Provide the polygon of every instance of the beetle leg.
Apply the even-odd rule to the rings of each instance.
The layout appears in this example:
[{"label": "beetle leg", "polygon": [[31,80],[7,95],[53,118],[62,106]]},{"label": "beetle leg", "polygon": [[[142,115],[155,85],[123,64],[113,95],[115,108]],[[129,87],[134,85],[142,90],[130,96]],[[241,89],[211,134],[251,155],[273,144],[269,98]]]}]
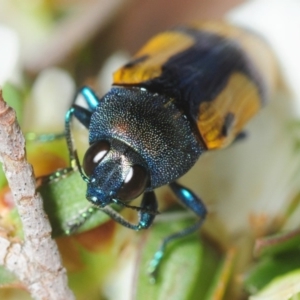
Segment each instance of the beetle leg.
[{"label": "beetle leg", "polygon": [[72,222],[68,222],[67,226],[67,230],[65,231],[68,235],[73,233],[84,224],[87,219],[91,217],[96,210],[100,210],[107,214],[114,220],[120,224],[126,227],[137,231],[142,229],[146,229],[152,224],[156,214],[158,206],[154,192],[148,192],[144,194],[141,204],[139,212],[139,220],[138,224],[131,223],[123,218],[119,213],[109,206],[103,207],[104,208],[92,206],[88,208],[78,215]]},{"label": "beetle leg", "polygon": [[25,137],[26,141],[46,142],[50,142],[58,139],[65,138],[65,133],[50,133],[40,134],[32,132],[29,132],[25,134]]},{"label": "beetle leg", "polygon": [[[112,202],[118,205],[135,210],[139,212],[147,212],[153,215],[155,215],[159,214],[159,212],[153,209],[151,204],[149,205],[147,204],[149,200],[149,202],[153,203],[157,200],[155,198],[152,200],[151,201],[151,197],[155,197],[154,193],[153,194],[149,194],[145,195],[145,193],[142,200],[141,206],[135,206],[129,205],[120,200],[116,199],[112,199]],[[157,209],[157,204],[156,207]]]},{"label": "beetle leg", "polygon": [[186,207],[190,209],[198,216],[203,220],[206,216],[207,212],[205,205],[199,197],[189,189],[183,186],[176,182],[173,182],[169,184],[170,187],[174,193],[178,198]]},{"label": "beetle leg", "polygon": [[150,227],[157,213],[158,204],[157,203],[156,197],[153,191],[151,191],[144,194],[143,197],[141,204],[141,209],[138,214],[139,216],[139,220],[138,224],[134,224],[129,222],[126,220],[118,213],[113,209],[111,207],[107,206],[103,208],[98,208],[100,209],[107,214],[113,219],[120,224],[130,229],[132,229],[138,231],[142,229],[146,229]]},{"label": "beetle leg", "polygon": [[66,227],[65,233],[68,235],[70,235],[75,232],[98,210],[98,208],[93,206],[90,206],[83,211],[71,221],[68,221],[65,227]]},{"label": "beetle leg", "polygon": [[88,129],[89,127],[92,114],[92,112],[87,109],[82,107],[75,104],[73,104],[71,109],[73,109],[73,113],[76,118],[82,125]]},{"label": "beetle leg", "polygon": [[[67,112],[65,116],[65,133],[71,162],[72,162],[76,161],[75,156],[76,156],[75,152],[76,152],[75,148],[74,148],[71,134],[71,130],[70,128],[73,115],[88,129],[93,111],[95,110],[99,103],[99,100],[95,94],[91,89],[87,87],[82,87],[78,93],[79,94],[81,94],[84,98],[88,106],[92,111],[90,111],[87,109],[82,107],[75,104],[72,105],[72,106]],[[76,99],[77,98],[75,98],[74,103]]]},{"label": "beetle leg", "polygon": [[93,90],[86,86],[84,86],[79,90],[78,94],[81,94],[84,98],[88,106],[91,111],[95,111],[96,107],[98,106],[100,101],[98,97],[96,95]]},{"label": "beetle leg", "polygon": [[179,199],[184,205],[195,213],[199,218],[197,222],[189,227],[186,228],[167,237],[163,240],[161,245],[157,252],[155,253],[153,258],[150,263],[148,271],[151,277],[151,281],[154,283],[156,279],[157,272],[161,261],[164,255],[167,244],[176,239],[181,238],[198,230],[201,226],[204,220],[207,213],[206,207],[202,202],[200,198],[187,188],[181,185],[176,182],[169,183],[169,185],[172,190]]},{"label": "beetle leg", "polygon": [[36,183],[37,187],[40,187],[42,185],[47,184],[58,181],[63,178],[67,176],[72,172],[74,172],[74,169],[69,167],[70,168],[65,168],[59,169],[54,172],[47,175],[41,176],[36,178]]},{"label": "beetle leg", "polygon": [[[79,171],[81,176],[84,181],[89,182],[89,178],[84,174],[82,170],[81,165],[78,158],[77,151],[74,146],[70,127],[71,125],[71,121],[74,114],[76,115],[76,111],[77,112],[79,107],[75,105],[74,104],[67,112],[65,118],[65,132],[68,151],[69,152],[70,162],[71,168],[76,169],[77,167]],[[85,108],[83,112],[83,108],[78,114],[79,115],[82,113],[84,115],[84,111],[90,114],[92,113],[87,110]],[[88,119],[88,115],[82,118],[86,120]]]},{"label": "beetle leg", "polygon": [[142,209],[139,213],[139,226],[138,230],[141,229],[145,229],[150,227],[153,222],[155,217],[157,213],[158,206],[156,197],[154,191],[149,191],[151,192],[144,193],[141,204],[141,208],[145,210],[143,211]]},{"label": "beetle leg", "polygon": [[[61,178],[70,172],[77,168],[78,168],[82,178],[86,181],[88,181],[88,179],[81,170],[81,166],[78,159],[77,152],[73,144],[73,142],[70,128],[73,115],[87,128],[89,128],[90,120],[92,115],[91,111],[75,104],[73,104],[71,108],[67,111],[65,118],[65,133],[51,134],[52,133],[40,134],[30,133],[26,134],[26,139],[30,141],[49,142],[61,138],[66,138],[67,145],[69,153],[71,167],[65,169],[59,170],[49,175],[45,176],[39,178],[38,182],[38,186],[42,184],[49,183],[57,180]],[[82,87],[76,95],[81,94],[84,98],[89,108],[94,111],[99,104],[99,100],[96,95],[91,89],[87,87]],[[76,96],[73,102],[75,102],[77,96]]]}]

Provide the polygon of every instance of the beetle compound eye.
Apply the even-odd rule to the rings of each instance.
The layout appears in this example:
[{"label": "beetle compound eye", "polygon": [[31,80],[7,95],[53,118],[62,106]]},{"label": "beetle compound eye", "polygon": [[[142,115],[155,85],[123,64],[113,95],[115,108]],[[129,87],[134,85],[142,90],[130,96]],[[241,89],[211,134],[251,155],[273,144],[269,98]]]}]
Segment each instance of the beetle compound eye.
[{"label": "beetle compound eye", "polygon": [[130,169],[123,183],[123,184],[117,194],[117,198],[118,198],[125,201],[131,200],[135,198],[141,194],[145,189],[147,185],[149,180],[149,176],[145,168],[139,165],[135,165],[130,168]]},{"label": "beetle compound eye", "polygon": [[83,161],[83,169],[87,176],[90,176],[93,172],[95,168],[103,159],[106,155],[110,149],[110,144],[106,141],[98,141],[91,145],[85,154]]}]

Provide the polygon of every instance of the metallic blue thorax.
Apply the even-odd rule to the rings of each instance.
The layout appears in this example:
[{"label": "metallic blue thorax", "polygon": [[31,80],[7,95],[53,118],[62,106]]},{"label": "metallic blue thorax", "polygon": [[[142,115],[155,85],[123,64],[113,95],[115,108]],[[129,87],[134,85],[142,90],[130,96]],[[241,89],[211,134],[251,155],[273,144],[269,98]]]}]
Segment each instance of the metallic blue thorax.
[{"label": "metallic blue thorax", "polygon": [[112,88],[101,100],[91,118],[89,129],[90,134],[89,139],[90,144],[100,140],[108,140],[115,139],[129,146],[140,155],[145,162],[150,175],[151,185],[147,190],[150,190],[168,183],[178,178],[188,171],[194,164],[203,150],[192,130],[190,123],[187,119],[179,110],[171,100],[162,95],[150,93],[149,91],[139,88]]}]

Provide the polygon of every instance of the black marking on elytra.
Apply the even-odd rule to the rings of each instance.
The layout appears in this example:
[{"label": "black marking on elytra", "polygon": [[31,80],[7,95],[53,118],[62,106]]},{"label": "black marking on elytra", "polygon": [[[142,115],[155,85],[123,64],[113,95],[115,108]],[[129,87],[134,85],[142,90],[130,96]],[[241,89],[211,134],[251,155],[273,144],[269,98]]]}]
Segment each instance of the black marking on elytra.
[{"label": "black marking on elytra", "polygon": [[135,59],[134,59],[123,66],[123,68],[127,69],[131,68],[136,65],[144,61],[149,58],[149,55],[145,55],[138,57]]},{"label": "black marking on elytra", "polygon": [[235,117],[233,113],[229,112],[229,114],[228,112],[224,119],[224,124],[223,124],[221,132],[223,136],[227,137],[229,134],[232,128],[234,121]]},{"label": "black marking on elytra", "polygon": [[241,131],[240,134],[239,132],[235,138],[234,143],[242,141],[244,141],[248,136],[249,135],[248,132],[244,131]]}]

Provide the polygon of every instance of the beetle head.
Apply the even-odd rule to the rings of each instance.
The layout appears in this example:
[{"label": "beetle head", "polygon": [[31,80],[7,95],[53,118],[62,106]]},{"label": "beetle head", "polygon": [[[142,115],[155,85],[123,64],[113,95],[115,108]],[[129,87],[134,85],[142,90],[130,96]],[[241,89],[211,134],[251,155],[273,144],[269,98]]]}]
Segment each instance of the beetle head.
[{"label": "beetle head", "polygon": [[129,146],[122,142],[115,139],[108,140],[102,140],[94,142],[89,148],[84,156],[83,165],[84,170],[89,179],[86,198],[94,204],[100,207],[103,207],[111,203],[116,199],[125,202],[127,202],[139,196],[147,188],[150,180],[146,165],[140,155]]}]

